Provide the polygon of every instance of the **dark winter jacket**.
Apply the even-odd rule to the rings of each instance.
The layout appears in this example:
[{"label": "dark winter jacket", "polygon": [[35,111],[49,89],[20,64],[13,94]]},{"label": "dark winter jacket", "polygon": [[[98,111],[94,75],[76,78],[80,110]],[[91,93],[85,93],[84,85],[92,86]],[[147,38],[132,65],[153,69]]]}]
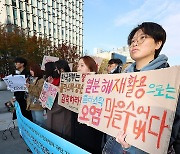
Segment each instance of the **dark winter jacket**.
[{"label": "dark winter jacket", "polygon": [[[15,95],[16,99],[20,106],[21,111],[23,116],[32,121],[32,118],[31,111],[27,111],[26,108],[27,105],[26,100],[26,92],[22,91],[16,91],[18,92],[14,92],[14,97]],[[21,75],[25,75],[26,78],[30,76],[30,72],[28,70],[24,69],[20,74]],[[13,119],[16,119],[16,116],[14,112]]]}]

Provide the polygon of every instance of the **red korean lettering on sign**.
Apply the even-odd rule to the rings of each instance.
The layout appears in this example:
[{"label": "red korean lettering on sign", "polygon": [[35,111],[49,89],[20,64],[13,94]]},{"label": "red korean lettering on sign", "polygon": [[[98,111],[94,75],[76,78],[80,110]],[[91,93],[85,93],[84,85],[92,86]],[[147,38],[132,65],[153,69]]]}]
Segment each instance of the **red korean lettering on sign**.
[{"label": "red korean lettering on sign", "polygon": [[71,105],[76,104],[77,107],[81,102],[82,97],[78,96],[75,96],[66,94],[62,94],[62,96],[61,103],[66,104],[64,103],[69,104],[73,104]]},{"label": "red korean lettering on sign", "polygon": [[109,111],[109,116],[103,116],[108,119],[107,126],[106,125],[107,129],[110,125],[110,124],[115,128],[120,129],[120,126],[116,125],[117,120],[118,121],[121,121],[122,119],[122,114],[123,112],[126,113],[125,120],[124,129],[125,133],[128,125],[128,123],[130,116],[136,117],[136,115],[130,112],[125,110],[125,102],[123,101],[117,101],[117,104],[115,99],[107,98],[106,97],[105,106],[105,112],[108,113]]},{"label": "red korean lettering on sign", "polygon": [[133,133],[137,135],[136,136],[135,139],[139,138],[139,137],[142,133],[142,141],[145,142],[145,137],[146,129],[147,121],[149,117],[150,110],[150,106],[147,107],[147,111],[145,111],[145,107],[143,106],[139,106],[137,109],[137,115],[138,115],[144,114],[145,116],[145,118],[144,122],[143,120],[135,120],[134,124]]},{"label": "red korean lettering on sign", "polygon": [[100,82],[99,84],[100,80],[100,78],[98,79],[92,78],[94,79],[88,79],[87,84],[85,91],[87,93],[98,93],[99,91],[99,90],[100,84],[99,86]]},{"label": "red korean lettering on sign", "polygon": [[[138,81],[137,76],[137,75],[134,76],[130,75],[130,77],[128,79],[128,83],[127,87],[128,89],[126,95],[126,97],[132,97],[132,95],[133,91],[135,96],[138,100],[139,99],[142,98],[145,93],[145,91],[143,87],[147,86],[146,85],[145,82],[147,77],[146,76],[142,76]],[[134,92],[134,91],[135,87],[137,90]]]},{"label": "red korean lettering on sign", "polygon": [[44,91],[43,88],[40,96],[40,100],[43,102],[46,102],[47,98],[47,91]]},{"label": "red korean lettering on sign", "polygon": [[113,87],[112,86],[112,91],[114,91],[120,93],[124,93],[125,88],[126,86],[126,82],[127,78],[123,78],[119,79],[115,79],[114,81],[115,83]]},{"label": "red korean lettering on sign", "polygon": [[50,85],[48,90],[50,94],[50,95],[55,97],[57,93],[57,89]]},{"label": "red korean lettering on sign", "polygon": [[[152,135],[157,138],[157,143],[156,147],[159,148],[163,132],[166,130],[164,129],[169,129],[169,125],[166,122],[167,116],[167,112],[165,109],[162,114],[158,115],[155,115],[151,114],[151,107],[149,106],[135,106],[134,100],[129,103],[125,103],[124,101],[116,101],[115,98],[106,98],[105,103],[105,110],[104,108],[105,113],[104,118],[108,119],[107,122],[106,128],[107,128],[111,127],[119,130],[119,129],[123,129],[126,134],[127,128],[128,128],[130,123],[132,128],[132,133],[135,134],[135,139],[139,139],[143,141],[144,143],[146,140],[146,136],[148,135]],[[158,123],[159,123],[158,128],[154,126]],[[124,122],[122,124],[118,123],[120,122]]]},{"label": "red korean lettering on sign", "polygon": [[102,84],[101,88],[101,92],[107,93],[108,94],[112,91],[113,81],[114,80],[109,80],[103,79],[102,83],[100,84]]},{"label": "red korean lettering on sign", "polygon": [[83,105],[82,110],[81,109],[82,116],[79,117],[80,120],[86,121],[90,121],[91,124],[97,126],[99,125],[100,121],[100,117],[102,110],[102,108],[99,108],[93,105],[89,107],[87,106],[89,105]]},{"label": "red korean lettering on sign", "polygon": [[[157,145],[156,143],[157,150],[160,146],[160,143],[163,132],[165,128],[168,129],[169,129],[169,125],[166,124],[166,120],[167,112],[168,111],[164,110],[162,117],[161,119],[160,117],[155,115],[151,116],[150,121],[150,123],[148,129],[148,133],[154,135],[152,136],[156,136],[157,138]],[[152,130],[153,128],[153,121],[160,121],[160,128],[156,132]]]}]

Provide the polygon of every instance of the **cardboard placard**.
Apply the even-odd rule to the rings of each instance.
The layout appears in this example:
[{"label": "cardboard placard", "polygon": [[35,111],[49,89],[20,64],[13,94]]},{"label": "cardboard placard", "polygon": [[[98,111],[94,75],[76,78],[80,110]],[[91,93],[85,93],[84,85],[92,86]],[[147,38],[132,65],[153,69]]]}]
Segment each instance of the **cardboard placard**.
[{"label": "cardboard placard", "polygon": [[10,90],[12,91],[10,92],[24,91],[28,91],[28,90],[25,84],[26,84],[26,80],[25,75],[11,75],[7,76],[4,78],[3,79],[7,86],[7,89]]},{"label": "cardboard placard", "polygon": [[58,87],[53,85],[53,84],[46,82],[44,82],[43,87],[41,93],[39,97],[39,101],[42,103],[42,107],[47,107],[50,111],[54,103],[54,101],[58,91],[59,91],[59,88]]},{"label": "cardboard placard", "polygon": [[[81,102],[83,89],[84,83],[84,81],[87,75],[91,73],[86,74],[82,74],[77,72],[67,72],[65,73],[61,73],[60,88],[58,99],[58,104],[74,112],[78,113],[78,109]],[[92,71],[91,74],[94,74]]]},{"label": "cardboard placard", "polygon": [[48,62],[54,62],[59,60],[59,58],[58,57],[48,56],[44,56],[43,59],[41,67],[41,70],[45,70],[45,64]]},{"label": "cardboard placard", "polygon": [[141,149],[146,152],[151,153],[167,153],[174,117],[175,114],[180,87],[180,66],[172,67],[158,70],[130,73],[95,75],[90,75],[86,77],[84,85],[82,100],[79,110],[78,121],[84,123],[88,125],[104,132],[112,136],[116,137],[119,131],[122,130],[127,134],[126,140],[129,144]]}]

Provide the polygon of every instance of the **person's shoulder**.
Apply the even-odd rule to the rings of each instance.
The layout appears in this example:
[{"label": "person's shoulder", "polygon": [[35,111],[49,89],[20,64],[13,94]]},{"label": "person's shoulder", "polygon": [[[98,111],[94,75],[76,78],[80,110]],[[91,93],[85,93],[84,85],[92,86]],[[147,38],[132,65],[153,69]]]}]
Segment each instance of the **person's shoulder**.
[{"label": "person's shoulder", "polygon": [[41,84],[43,84],[45,80],[43,79],[45,78],[42,78],[37,81],[37,82]]},{"label": "person's shoulder", "polygon": [[26,77],[29,76],[30,76],[30,71],[26,69],[24,69],[21,73],[21,75],[25,75]]},{"label": "person's shoulder", "polygon": [[123,73],[127,73],[134,72],[135,63],[133,63],[129,65],[121,72]]}]

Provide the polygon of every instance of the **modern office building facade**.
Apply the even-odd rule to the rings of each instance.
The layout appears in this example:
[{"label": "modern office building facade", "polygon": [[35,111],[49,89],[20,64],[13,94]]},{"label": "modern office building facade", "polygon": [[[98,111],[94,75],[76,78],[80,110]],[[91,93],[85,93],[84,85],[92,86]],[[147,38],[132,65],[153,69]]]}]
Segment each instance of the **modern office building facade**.
[{"label": "modern office building facade", "polygon": [[84,0],[0,0],[0,19],[1,24],[14,24],[26,30],[30,36],[35,35],[38,37],[46,37],[50,39],[54,45],[56,45],[64,43],[71,46],[77,46],[78,52],[82,54],[83,48],[83,4]]}]

